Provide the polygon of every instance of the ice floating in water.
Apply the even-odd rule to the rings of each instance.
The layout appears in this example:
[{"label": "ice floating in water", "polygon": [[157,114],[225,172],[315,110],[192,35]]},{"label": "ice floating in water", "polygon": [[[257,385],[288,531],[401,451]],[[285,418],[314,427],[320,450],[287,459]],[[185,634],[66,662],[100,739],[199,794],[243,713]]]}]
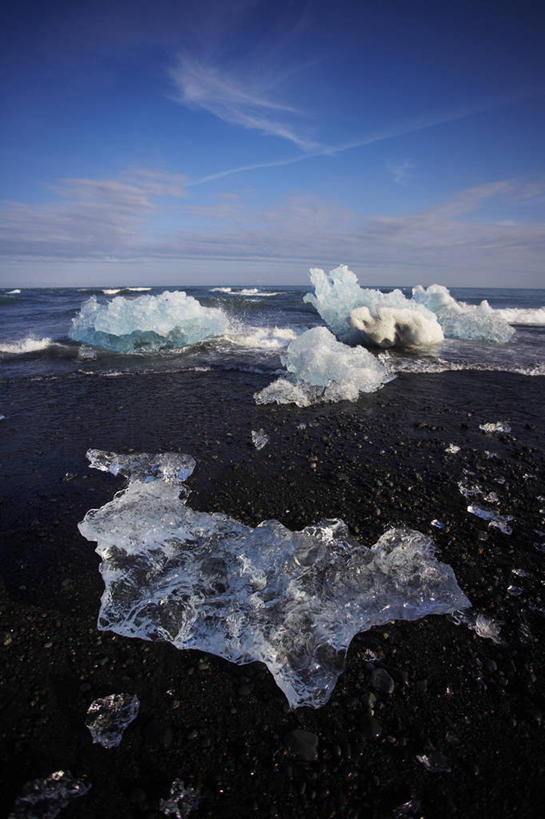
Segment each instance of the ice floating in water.
[{"label": "ice floating in water", "polygon": [[504,422],[499,421],[494,423],[487,423],[479,425],[479,428],[486,433],[493,433],[497,432],[510,433],[511,429],[509,422],[504,421]]},{"label": "ice floating in water", "polygon": [[169,816],[173,816],[177,819],[184,819],[199,806],[200,796],[196,790],[190,787],[185,787],[184,782],[180,779],[175,779],[171,785],[168,799],[161,799],[159,809],[162,814]]},{"label": "ice floating in water", "polygon": [[94,295],[83,303],[80,311],[73,320],[69,335],[74,340],[122,352],[182,347],[212,337],[225,334],[229,328],[229,320],[220,308],[202,306],[196,299],[182,291],[166,292],[156,296],[146,295],[130,299],[118,296],[105,304],[99,303]]},{"label": "ice floating in water", "polygon": [[25,785],[21,796],[17,798],[9,819],[35,819],[39,817],[43,819],[54,819],[73,799],[85,795],[91,787],[84,779],[77,779],[68,771],[59,770],[47,777],[34,780]]},{"label": "ice floating in water", "polygon": [[303,300],[312,304],[333,332],[341,340],[350,343],[374,343],[383,346],[420,346],[434,344],[446,337],[501,343],[508,341],[515,332],[505,320],[484,301],[477,307],[456,301],[444,286],[435,284],[425,288],[418,286],[414,288],[410,300],[398,289],[386,293],[373,289],[360,287],[356,276],[347,266],[342,265],[327,273],[317,268],[311,269],[310,276],[315,292],[306,294]]},{"label": "ice floating in water", "polygon": [[290,375],[286,378],[280,378],[255,395],[256,403],[294,403],[302,407],[319,402],[334,402],[342,400],[356,400],[361,392],[374,392],[395,377],[382,362],[363,347],[350,347],[337,340],[326,327],[315,327],[303,333],[290,343],[285,353],[281,355],[281,362]]},{"label": "ice floating in water", "polygon": [[[98,628],[130,637],[167,641],[181,649],[201,649],[242,665],[257,660],[265,663],[293,708],[304,705],[319,707],[326,703],[344,666],[346,651],[355,634],[394,619],[414,620],[430,614],[445,613],[471,605],[457,584],[452,568],[435,559],[432,539],[412,529],[390,528],[370,549],[353,538],[342,520],[325,520],[294,533],[275,520],[266,521],[253,529],[226,515],[192,510],[179,496],[183,486],[175,474],[187,476],[192,457],[183,455],[125,456],[93,450],[88,455],[91,466],[129,477],[128,487],[100,509],[90,510],[78,527],[85,538],[96,542],[105,587],[98,619]],[[147,476],[145,457],[151,462]]]},{"label": "ice floating in water", "polygon": [[260,450],[266,446],[269,442],[269,438],[263,429],[256,431],[252,430],[251,434],[252,442],[256,449]]},{"label": "ice floating in water", "polygon": [[123,737],[123,733],[130,723],[136,719],[139,709],[139,701],[137,695],[122,693],[120,694],[112,694],[93,701],[87,711],[86,724],[93,738],[93,743],[98,743],[108,749],[119,746]]}]

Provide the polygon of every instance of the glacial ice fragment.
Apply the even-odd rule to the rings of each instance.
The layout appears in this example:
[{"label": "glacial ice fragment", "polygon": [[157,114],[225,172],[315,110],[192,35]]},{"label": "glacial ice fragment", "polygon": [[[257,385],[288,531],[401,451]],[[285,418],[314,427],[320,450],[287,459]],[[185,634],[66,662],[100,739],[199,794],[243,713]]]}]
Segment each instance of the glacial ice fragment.
[{"label": "glacial ice fragment", "polygon": [[471,503],[467,508],[468,512],[475,515],[484,520],[489,522],[489,527],[494,527],[499,529],[505,534],[512,534],[512,528],[507,524],[514,519],[512,515],[502,515],[495,510],[487,509]]},{"label": "glacial ice fragment", "polygon": [[255,395],[256,403],[295,403],[300,407],[322,402],[335,402],[343,400],[357,400],[361,392],[374,392],[395,377],[384,364],[363,347],[350,347],[337,340],[326,327],[315,327],[303,333],[290,343],[285,353],[281,354],[281,360],[288,373],[288,378],[280,378]]},{"label": "glacial ice fragment", "polygon": [[446,453],[451,454],[457,454],[460,450],[460,446],[457,445],[453,443],[450,443],[448,447],[445,450]]},{"label": "glacial ice fragment", "polygon": [[139,701],[137,695],[122,693],[120,694],[111,694],[105,697],[93,701],[87,711],[86,724],[93,738],[93,743],[98,743],[108,749],[119,746],[123,737],[123,733],[130,723],[136,719],[139,709]]},{"label": "glacial ice fragment", "polygon": [[105,304],[99,303],[94,295],[84,302],[78,314],[73,318],[69,336],[74,340],[120,352],[151,351],[167,348],[176,348],[196,343],[211,337],[225,334],[229,328],[229,321],[222,309],[202,306],[198,300],[182,291],[166,291],[157,296],[145,295],[130,299],[118,295]]},{"label": "glacial ice fragment", "polygon": [[310,269],[310,277],[315,292],[304,295],[304,301],[313,305],[337,338],[347,343],[374,343],[383,346],[421,346],[435,344],[448,337],[498,343],[508,342],[514,332],[506,320],[485,301],[476,306],[456,301],[445,286],[434,284],[426,288],[419,286],[412,289],[412,298],[408,298],[398,289],[385,293],[376,289],[360,287],[357,277],[346,265],[341,265],[327,273],[318,268]]},{"label": "glacial ice fragment", "polygon": [[494,423],[487,423],[479,425],[479,428],[486,433],[494,433],[496,432],[511,433],[511,428],[508,421],[499,421]]},{"label": "glacial ice fragment", "polygon": [[[257,660],[265,662],[292,708],[304,705],[319,707],[326,703],[343,668],[347,649],[355,634],[394,619],[414,620],[430,614],[445,613],[471,605],[458,586],[451,567],[435,559],[432,539],[412,529],[390,528],[370,549],[353,538],[342,520],[324,520],[301,531],[291,531],[276,520],[264,521],[254,529],[224,514],[194,511],[185,503],[182,480],[173,479],[173,460],[195,463],[190,456],[172,455],[127,456],[90,451],[90,465],[130,476],[128,486],[103,507],[89,511],[79,526],[82,536],[96,542],[105,586],[97,626],[125,636],[167,641],[179,648],[204,650],[242,665]],[[149,458],[153,480],[147,480],[144,458]]]},{"label": "glacial ice fragment", "polygon": [[169,797],[166,799],[161,799],[159,809],[161,813],[168,816],[172,816],[176,819],[185,819],[199,806],[200,796],[196,790],[190,787],[185,787],[184,782],[178,778],[173,781],[170,788]]},{"label": "glacial ice fragment", "polygon": [[251,434],[252,442],[256,449],[260,450],[266,446],[269,442],[269,438],[263,429],[261,429],[256,431],[252,429]]},{"label": "glacial ice fragment", "polygon": [[34,819],[38,816],[42,819],[54,819],[73,799],[85,795],[91,787],[84,779],[77,779],[68,771],[59,770],[44,778],[35,779],[24,786],[22,795],[17,798],[9,819]]}]

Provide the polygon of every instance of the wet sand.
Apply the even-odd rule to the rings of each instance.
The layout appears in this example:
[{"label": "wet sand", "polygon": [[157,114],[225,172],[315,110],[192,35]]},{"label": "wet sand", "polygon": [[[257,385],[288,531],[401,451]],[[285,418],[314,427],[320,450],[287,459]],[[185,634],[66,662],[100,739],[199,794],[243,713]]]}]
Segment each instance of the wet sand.
[{"label": "wet sand", "polygon": [[[63,812],[66,817],[155,817],[175,777],[201,792],[198,816],[358,817],[423,816],[538,816],[545,793],[544,664],[543,650],[545,595],[543,588],[545,486],[544,380],[500,373],[447,373],[430,376],[401,376],[382,390],[355,402],[304,409],[254,406],[252,394],[268,382],[262,375],[208,372],[6,383],[0,449],[2,475],[0,593],[1,706],[0,725],[2,812],[8,815],[24,783],[62,769],[87,779],[92,788]],[[181,451],[194,455],[198,466],[189,480],[191,506],[208,511],[222,511],[252,525],[271,517],[296,530],[324,517],[342,517],[360,540],[370,546],[390,525],[411,527],[433,535],[439,559],[450,564],[475,610],[503,623],[498,645],[446,617],[432,617],[413,623],[396,623],[358,635],[351,645],[344,674],[325,708],[291,710],[264,665],[234,666],[219,658],[97,631],[96,620],[102,588],[97,555],[76,528],[86,511],[107,502],[124,481],[88,469],[84,452],[90,447],[118,451]],[[84,717],[92,699],[120,691],[138,694],[141,710],[116,750],[93,744]],[[469,502],[457,489],[465,468],[475,473],[471,480],[498,495],[501,513],[514,515],[509,536],[466,511]],[[478,424],[508,419],[512,433],[484,434]],[[271,442],[259,452],[251,444],[251,430],[261,428]],[[444,452],[451,442],[461,447],[457,455]],[[441,531],[430,524],[436,518],[445,525]]]}]

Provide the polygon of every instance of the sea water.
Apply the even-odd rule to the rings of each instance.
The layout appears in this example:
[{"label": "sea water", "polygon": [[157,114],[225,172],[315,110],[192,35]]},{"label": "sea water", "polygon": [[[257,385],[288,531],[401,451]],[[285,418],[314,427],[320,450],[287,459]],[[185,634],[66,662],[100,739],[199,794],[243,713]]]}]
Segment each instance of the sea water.
[{"label": "sea water", "polygon": [[[234,370],[270,374],[271,380],[286,375],[285,364],[289,345],[310,329],[327,324],[319,313],[304,297],[312,290],[311,284],[299,286],[216,286],[121,288],[113,285],[104,288],[6,289],[0,291],[0,378],[89,378],[154,372]],[[452,370],[501,371],[533,376],[545,376],[545,290],[451,288],[450,296],[462,310],[488,302],[493,320],[501,320],[515,332],[500,343],[472,338],[446,337],[434,344],[403,348],[395,345],[384,349],[369,343],[369,354],[390,373],[434,373]],[[410,304],[413,299],[412,288],[399,288]],[[377,379],[377,389],[389,380],[382,376]],[[386,295],[394,288],[375,288]]]}]

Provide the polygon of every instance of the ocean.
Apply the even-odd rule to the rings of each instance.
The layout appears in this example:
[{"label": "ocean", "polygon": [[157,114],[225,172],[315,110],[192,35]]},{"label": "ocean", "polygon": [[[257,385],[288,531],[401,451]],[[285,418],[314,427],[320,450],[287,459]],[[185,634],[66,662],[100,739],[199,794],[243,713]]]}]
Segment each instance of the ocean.
[{"label": "ocean", "polygon": [[[15,289],[0,291],[0,379],[78,379],[149,373],[237,371],[273,375],[282,373],[280,356],[291,341],[303,332],[325,323],[312,305],[302,301],[310,286],[276,286],[220,287],[85,288]],[[545,290],[481,288],[451,288],[451,295],[460,305],[477,305],[486,300],[496,315],[505,318],[516,330],[507,343],[488,343],[482,340],[449,338],[429,348],[407,351],[392,349],[378,353],[393,372],[430,373],[459,370],[512,372],[530,376],[545,376]],[[212,327],[213,336],[182,347],[175,339],[161,346],[148,343],[144,339],[123,351],[70,338],[70,331],[85,302],[92,298],[99,306],[121,300],[128,305],[145,296],[158,298],[161,294],[185,292],[206,308],[216,308],[226,317],[217,335]],[[410,299],[410,289],[400,288],[406,297]]]}]

